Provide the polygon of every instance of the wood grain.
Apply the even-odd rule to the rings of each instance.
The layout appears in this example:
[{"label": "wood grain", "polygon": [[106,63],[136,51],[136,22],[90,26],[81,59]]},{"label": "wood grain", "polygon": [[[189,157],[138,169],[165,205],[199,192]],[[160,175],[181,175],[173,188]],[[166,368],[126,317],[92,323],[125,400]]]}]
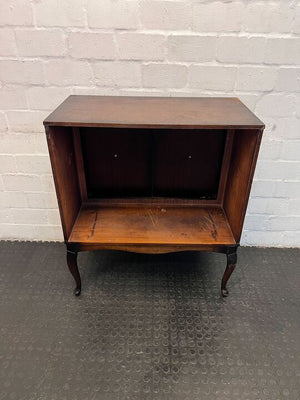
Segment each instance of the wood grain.
[{"label": "wood grain", "polygon": [[147,244],[130,245],[122,244],[118,244],[84,243],[68,243],[67,245],[69,249],[71,249],[76,252],[82,251],[105,250],[113,250],[131,252],[139,253],[158,254],[168,253],[175,252],[194,251],[217,252],[227,254],[229,248],[237,248],[237,244],[231,245],[212,244],[210,245],[201,244],[195,245],[175,245],[161,244],[157,245]]},{"label": "wood grain", "polygon": [[113,244],[124,245],[176,245],[189,246],[214,245],[221,244],[232,245],[236,244],[225,216],[221,208],[212,207],[212,208],[191,207],[187,208],[175,207],[130,207],[126,208],[122,207],[104,207],[102,208],[91,208],[81,209],[69,239],[69,243],[75,243],[111,245]]},{"label": "wood grain", "polygon": [[109,127],[169,128],[219,128],[234,129],[263,128],[264,124],[237,98],[207,98],[203,97],[187,98],[121,97],[109,96],[105,97],[99,96],[85,96],[71,95],[61,105],[44,120],[44,125],[69,126]]},{"label": "wood grain", "polygon": [[70,96],[44,121],[67,252],[68,266],[76,282],[75,294],[80,295],[81,283],[76,260],[77,252],[101,249],[119,250],[146,253],[162,253],[199,250],[220,252],[227,254],[227,267],[222,279],[222,296],[228,296],[226,284],[236,264],[236,250],[240,239],[264,124],[236,98],[175,98]]},{"label": "wood grain", "polygon": [[225,146],[223,156],[221,172],[219,182],[217,200],[219,204],[223,204],[224,197],[227,181],[230,164],[232,147],[234,138],[234,130],[230,129],[227,132]]},{"label": "wood grain", "polygon": [[249,130],[241,132],[236,132],[232,150],[231,159],[224,199],[223,207],[226,214],[236,241],[239,242],[241,235],[245,216],[256,163],[262,135],[262,130]]},{"label": "wood grain", "polygon": [[73,127],[73,136],[75,155],[79,186],[81,195],[81,198],[82,202],[86,201],[87,199],[86,175],[85,172],[83,157],[82,152],[82,148],[81,144],[79,128]]},{"label": "wood grain", "polygon": [[65,240],[67,240],[70,234],[81,205],[81,198],[76,165],[75,154],[72,131],[70,128],[58,127],[46,127],[46,133],[49,151],[55,185],[63,230]]}]

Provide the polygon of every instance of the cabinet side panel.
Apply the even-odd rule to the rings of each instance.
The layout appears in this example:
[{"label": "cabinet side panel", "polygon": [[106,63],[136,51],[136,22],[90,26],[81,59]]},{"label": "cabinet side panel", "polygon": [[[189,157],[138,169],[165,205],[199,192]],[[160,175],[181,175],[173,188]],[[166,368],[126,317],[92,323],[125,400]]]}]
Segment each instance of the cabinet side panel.
[{"label": "cabinet side panel", "polygon": [[80,191],[77,173],[74,147],[72,129],[65,127],[46,127],[46,133],[49,152],[53,174],[58,202],[65,241],[67,241],[70,235],[81,205]]},{"label": "cabinet side panel", "polygon": [[249,197],[252,182],[256,164],[262,134],[262,130],[236,130],[233,144],[230,164],[227,183],[225,191],[223,208],[226,214],[234,236],[236,241],[239,242],[241,235]]}]

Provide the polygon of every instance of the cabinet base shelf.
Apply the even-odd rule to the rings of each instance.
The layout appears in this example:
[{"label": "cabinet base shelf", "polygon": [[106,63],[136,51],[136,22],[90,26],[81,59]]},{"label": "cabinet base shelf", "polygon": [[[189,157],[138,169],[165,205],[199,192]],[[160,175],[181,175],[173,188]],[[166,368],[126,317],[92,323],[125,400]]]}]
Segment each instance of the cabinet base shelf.
[{"label": "cabinet base shelf", "polygon": [[227,246],[235,246],[236,242],[233,236],[227,219],[221,207],[188,207],[152,206],[148,207],[143,205],[131,207],[108,207],[95,207],[91,206],[81,208],[68,241],[69,246],[78,244],[82,250],[86,245],[89,249],[96,248],[107,248],[150,253],[161,253],[173,251],[196,250],[209,250],[214,251],[214,247]]}]

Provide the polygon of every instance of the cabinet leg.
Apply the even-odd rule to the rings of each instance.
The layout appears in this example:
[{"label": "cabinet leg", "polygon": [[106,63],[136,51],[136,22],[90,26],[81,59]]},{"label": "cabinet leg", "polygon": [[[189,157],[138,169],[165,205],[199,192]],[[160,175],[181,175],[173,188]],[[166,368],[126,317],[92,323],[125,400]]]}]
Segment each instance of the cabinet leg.
[{"label": "cabinet leg", "polygon": [[67,250],[67,261],[68,267],[71,273],[74,278],[76,283],[76,287],[74,291],[75,296],[79,296],[81,292],[81,279],[77,264],[77,252],[73,252],[69,250]]},{"label": "cabinet leg", "polygon": [[227,252],[227,265],[222,278],[221,289],[221,293],[223,297],[227,297],[229,293],[227,289],[226,285],[230,277],[236,266],[237,260],[237,248],[229,248]]}]

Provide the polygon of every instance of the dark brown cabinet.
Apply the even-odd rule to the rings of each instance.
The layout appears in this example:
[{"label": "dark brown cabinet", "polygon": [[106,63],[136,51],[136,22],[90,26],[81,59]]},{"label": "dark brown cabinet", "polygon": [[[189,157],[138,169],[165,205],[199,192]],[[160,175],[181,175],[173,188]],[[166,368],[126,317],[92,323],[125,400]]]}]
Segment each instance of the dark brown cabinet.
[{"label": "dark brown cabinet", "polygon": [[221,252],[227,254],[227,265],[222,280],[221,289],[224,296],[228,294],[226,284],[236,264],[236,250],[239,243],[264,124],[236,98],[177,98],[70,96],[44,121],[67,252],[67,263],[76,283],[75,295],[80,295],[81,282],[76,260],[78,252],[99,249],[113,249],[149,253],[196,250]]}]

